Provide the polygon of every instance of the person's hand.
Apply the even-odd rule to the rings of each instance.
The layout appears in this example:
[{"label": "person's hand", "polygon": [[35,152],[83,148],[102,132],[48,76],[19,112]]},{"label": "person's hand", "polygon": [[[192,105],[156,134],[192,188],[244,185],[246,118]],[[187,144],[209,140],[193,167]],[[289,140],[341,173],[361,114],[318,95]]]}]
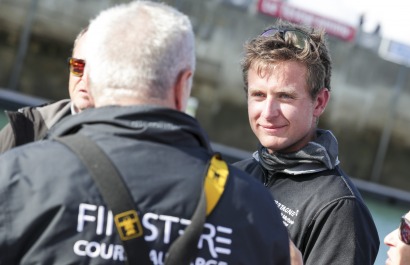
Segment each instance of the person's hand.
[{"label": "person's hand", "polygon": [[303,261],[301,252],[300,251],[294,244],[292,241],[293,240],[289,240],[290,253],[291,265],[303,265]]}]

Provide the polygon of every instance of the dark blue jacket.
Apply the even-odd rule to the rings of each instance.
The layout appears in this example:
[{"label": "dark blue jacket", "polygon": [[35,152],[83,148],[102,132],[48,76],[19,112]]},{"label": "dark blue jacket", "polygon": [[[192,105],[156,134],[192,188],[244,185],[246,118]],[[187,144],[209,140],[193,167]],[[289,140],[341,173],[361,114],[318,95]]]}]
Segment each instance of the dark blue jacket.
[{"label": "dark blue jacket", "polygon": [[[77,133],[85,134],[98,144],[119,170],[131,192],[137,206],[142,213],[141,221],[146,233],[145,237],[153,264],[162,264],[166,252],[170,245],[187,226],[198,201],[206,165],[212,153],[206,136],[194,118],[175,110],[147,106],[117,107],[113,106],[87,110],[79,114],[68,117],[57,124],[49,135],[50,140],[40,141],[13,149],[0,156],[0,264],[123,264],[124,250],[114,228],[112,216],[84,165],[67,147],[53,140],[53,137]],[[270,193],[258,182],[243,172],[233,167],[229,167],[230,173],[225,191],[216,207],[208,218],[198,245],[199,251],[193,264],[289,264],[289,252],[288,235]]]}]

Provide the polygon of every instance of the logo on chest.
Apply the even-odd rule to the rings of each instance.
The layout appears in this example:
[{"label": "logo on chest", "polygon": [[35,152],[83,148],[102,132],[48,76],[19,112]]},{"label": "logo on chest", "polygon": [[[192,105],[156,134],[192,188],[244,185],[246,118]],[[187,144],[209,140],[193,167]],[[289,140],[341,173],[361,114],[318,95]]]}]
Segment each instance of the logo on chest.
[{"label": "logo on chest", "polygon": [[289,225],[293,225],[297,216],[299,212],[299,210],[295,210],[275,200],[275,202],[281,212],[281,214],[283,221],[284,224],[287,228]]}]

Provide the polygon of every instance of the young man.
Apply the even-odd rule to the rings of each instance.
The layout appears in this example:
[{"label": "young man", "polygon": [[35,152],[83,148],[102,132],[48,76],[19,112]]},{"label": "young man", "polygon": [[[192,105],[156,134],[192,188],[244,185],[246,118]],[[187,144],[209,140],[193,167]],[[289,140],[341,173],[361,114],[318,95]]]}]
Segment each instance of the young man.
[{"label": "young man", "polygon": [[329,101],[330,93],[331,61],[323,32],[306,29],[279,20],[278,24],[268,29],[247,44],[242,65],[250,125],[261,145],[251,158],[235,164],[261,181],[270,189],[281,212],[283,220],[289,231],[291,239],[301,251],[305,265],[352,264],[360,265],[373,264],[377,255],[379,246],[378,234],[370,213],[356,188],[339,166],[337,140],[330,131],[318,129],[317,124]]},{"label": "young man", "polygon": [[83,110],[93,106],[93,102],[88,94],[87,88],[83,74],[84,64],[84,44],[87,30],[85,27],[78,35],[75,41],[72,56],[69,60],[70,75],[69,78],[69,91],[70,99],[66,99],[42,106],[34,107],[28,107],[22,108],[15,112],[11,111],[6,112],[9,122],[0,132],[0,154],[14,147],[35,141],[43,139],[50,128],[64,117],[81,112]]},{"label": "young man", "polygon": [[[89,25],[85,53],[85,78],[96,106],[58,122],[49,134],[50,140],[39,141],[9,151],[0,156],[0,224],[0,264],[123,264],[125,259],[125,253],[113,224],[113,216],[83,162],[70,149],[53,138],[72,134],[86,136],[101,148],[118,170],[130,192],[139,211],[139,217],[147,250],[135,248],[133,252],[141,257],[149,257],[152,262],[138,264],[162,264],[172,242],[182,234],[188,225],[199,200],[207,166],[212,154],[207,137],[195,119],[184,113],[191,88],[195,65],[194,34],[188,17],[168,6],[150,1],[134,1],[105,10]],[[238,169],[228,166],[229,175],[222,195],[206,221],[200,239],[193,247],[198,249],[192,264],[289,264],[289,237],[270,193],[257,181]],[[128,232],[134,232],[134,223],[126,222],[123,227]]]}]

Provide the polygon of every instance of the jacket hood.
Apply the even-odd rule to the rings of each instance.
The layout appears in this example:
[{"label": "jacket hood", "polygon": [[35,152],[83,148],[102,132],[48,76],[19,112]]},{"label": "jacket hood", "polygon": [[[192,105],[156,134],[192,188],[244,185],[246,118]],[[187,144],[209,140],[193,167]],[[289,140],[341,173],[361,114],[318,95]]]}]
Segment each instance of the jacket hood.
[{"label": "jacket hood", "polygon": [[184,145],[199,145],[211,151],[207,135],[200,126],[196,119],[182,112],[167,108],[146,105],[144,106],[109,106],[92,109],[88,109],[78,114],[67,117],[62,120],[49,131],[47,138],[53,138],[73,134],[80,131],[87,135],[91,135],[95,132],[107,131],[111,134],[132,138],[157,141],[169,144],[181,144],[182,140]]}]

